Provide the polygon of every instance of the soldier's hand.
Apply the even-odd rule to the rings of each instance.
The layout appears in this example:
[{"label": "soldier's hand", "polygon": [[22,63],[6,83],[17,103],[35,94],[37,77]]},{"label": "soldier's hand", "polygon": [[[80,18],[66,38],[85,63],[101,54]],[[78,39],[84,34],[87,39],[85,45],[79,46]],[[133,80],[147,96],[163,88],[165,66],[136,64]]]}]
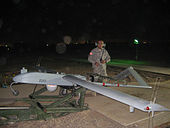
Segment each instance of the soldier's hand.
[{"label": "soldier's hand", "polygon": [[102,65],[103,64],[107,62],[105,60],[101,60]]},{"label": "soldier's hand", "polygon": [[97,63],[96,61],[95,64],[98,68],[99,64],[98,61]]}]

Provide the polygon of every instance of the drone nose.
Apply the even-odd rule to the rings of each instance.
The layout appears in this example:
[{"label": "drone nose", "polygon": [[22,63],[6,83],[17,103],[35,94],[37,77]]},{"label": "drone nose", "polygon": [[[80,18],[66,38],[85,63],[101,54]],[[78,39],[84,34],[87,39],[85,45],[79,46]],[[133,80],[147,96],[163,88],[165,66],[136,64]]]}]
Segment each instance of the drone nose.
[{"label": "drone nose", "polygon": [[13,79],[13,81],[18,82],[19,82],[23,79],[22,78],[21,76],[15,76]]}]

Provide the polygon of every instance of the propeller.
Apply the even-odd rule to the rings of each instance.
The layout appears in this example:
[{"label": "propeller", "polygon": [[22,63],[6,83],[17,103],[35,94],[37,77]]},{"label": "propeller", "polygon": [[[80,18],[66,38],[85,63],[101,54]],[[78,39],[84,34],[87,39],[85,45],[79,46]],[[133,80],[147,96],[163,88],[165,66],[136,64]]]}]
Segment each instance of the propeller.
[{"label": "propeller", "polygon": [[[157,77],[156,80],[154,88],[152,94],[150,102],[150,105],[151,103],[154,107],[156,100],[157,96],[160,83],[160,77]],[[149,111],[148,116],[149,117],[148,120],[148,128],[153,128],[154,122],[153,117],[154,119],[154,111]]]}]

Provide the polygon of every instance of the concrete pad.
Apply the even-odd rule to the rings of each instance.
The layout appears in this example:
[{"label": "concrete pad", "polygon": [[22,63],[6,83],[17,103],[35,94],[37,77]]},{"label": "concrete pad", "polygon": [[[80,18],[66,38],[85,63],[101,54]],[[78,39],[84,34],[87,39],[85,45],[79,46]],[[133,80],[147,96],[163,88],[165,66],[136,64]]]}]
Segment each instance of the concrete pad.
[{"label": "concrete pad", "polygon": [[129,113],[129,109],[128,106],[121,103],[113,100],[109,98],[99,95],[95,96],[97,97],[88,97],[87,96],[86,101],[89,105],[89,106],[91,109],[101,113],[109,118],[111,118],[111,119],[116,121],[125,126],[129,125],[128,124],[138,120],[142,118],[147,116],[146,114],[139,111],[136,111],[135,109],[136,114],[137,112],[139,117],[137,119],[134,115],[134,113]]},{"label": "concrete pad", "polygon": [[4,106],[10,104],[15,103],[16,100],[13,98],[0,98],[0,106]]},{"label": "concrete pad", "polygon": [[[89,105],[89,108],[100,113],[101,113],[107,117],[119,123],[124,126],[128,126],[127,127],[134,125],[137,126],[141,128],[145,128],[148,127],[149,118],[149,114],[136,109],[134,113],[130,113],[129,110],[129,106],[119,102],[106,97],[99,94],[96,95],[98,96],[90,96],[92,97],[86,96],[85,102]],[[114,89],[139,97],[143,99],[150,100],[151,95],[153,90],[152,89],[148,89],[126,88],[114,88]],[[170,109],[169,95],[170,91],[170,85],[166,86],[164,85],[160,85],[160,86],[157,97],[158,104],[160,104]],[[156,112],[153,119],[153,125],[156,126],[157,126],[170,121],[170,112]]]},{"label": "concrete pad", "polygon": [[[86,97],[85,102],[88,103],[90,109],[91,109],[94,111],[96,111],[117,122],[124,126],[129,126],[134,125],[139,126],[145,128],[149,125],[148,124],[149,114],[136,109],[134,113],[130,113],[129,110],[129,106],[126,105],[111,99],[101,95],[97,94],[97,96],[90,97]],[[170,114],[165,112],[158,112],[160,113],[155,113],[154,121],[154,125],[156,126],[166,122],[170,121]]]}]

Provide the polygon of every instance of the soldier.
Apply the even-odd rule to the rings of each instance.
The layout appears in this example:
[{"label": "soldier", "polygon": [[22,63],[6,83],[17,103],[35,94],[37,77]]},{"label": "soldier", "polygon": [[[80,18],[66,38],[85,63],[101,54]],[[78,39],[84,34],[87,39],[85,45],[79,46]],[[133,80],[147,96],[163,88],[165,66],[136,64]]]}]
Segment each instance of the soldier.
[{"label": "soldier", "polygon": [[104,47],[105,46],[104,41],[100,40],[99,40],[96,45],[97,45],[97,47],[93,49],[92,50],[89,54],[88,59],[88,61],[92,63],[93,73],[96,73],[103,76],[107,76],[106,68],[106,64],[110,61],[110,56],[107,51]]}]

